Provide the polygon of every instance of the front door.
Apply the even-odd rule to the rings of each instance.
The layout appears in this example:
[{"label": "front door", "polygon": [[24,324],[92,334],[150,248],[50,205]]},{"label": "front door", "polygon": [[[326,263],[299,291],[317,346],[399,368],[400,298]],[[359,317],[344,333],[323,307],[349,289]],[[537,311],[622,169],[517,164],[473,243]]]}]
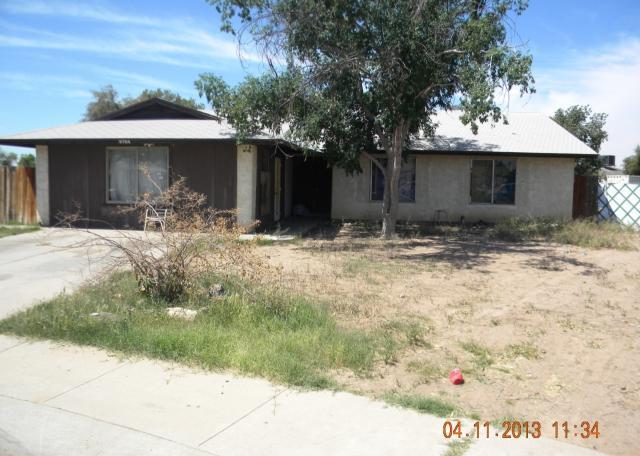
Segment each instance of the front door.
[{"label": "front door", "polygon": [[275,162],[274,191],[274,221],[279,221],[281,217],[281,203],[282,181],[282,162],[281,158],[275,158]]}]

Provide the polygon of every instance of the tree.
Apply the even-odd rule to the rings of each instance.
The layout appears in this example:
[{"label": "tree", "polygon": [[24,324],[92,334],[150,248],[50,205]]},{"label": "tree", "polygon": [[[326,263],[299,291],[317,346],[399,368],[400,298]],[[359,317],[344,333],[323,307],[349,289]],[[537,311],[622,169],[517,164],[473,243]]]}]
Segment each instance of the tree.
[{"label": "tree", "polygon": [[203,109],[204,105],[191,98],[185,98],[174,92],[159,88],[154,90],[144,89],[137,97],[127,97],[123,99],[119,99],[117,90],[111,85],[106,85],[100,89],[92,91],[93,96],[93,100],[88,103],[83,119],[86,121],[95,120],[113,112],[133,104],[157,97],[172,102],[194,109]]},{"label": "tree", "polygon": [[34,155],[30,153],[26,154],[21,155],[18,161],[18,166],[22,167],[35,168],[36,164],[36,159]]},{"label": "tree", "polygon": [[640,145],[636,145],[633,156],[628,157],[623,160],[623,165],[625,173],[631,175],[640,175]]},{"label": "tree", "polygon": [[[239,138],[266,129],[278,133],[286,123],[289,137],[301,143],[322,144],[329,161],[350,173],[361,172],[360,158],[363,154],[379,167],[385,179],[382,210],[383,236],[388,239],[395,233],[399,196],[399,178],[408,143],[413,134],[433,135],[436,128],[432,115],[438,110],[461,106],[461,120],[475,132],[480,122],[497,121],[504,117],[495,99],[498,89],[519,88],[521,93],[532,92],[531,56],[509,45],[507,25],[509,13],[519,14],[527,7],[524,0],[333,0],[319,2],[312,0],[208,0],[222,15],[222,30],[236,34],[242,44],[245,33],[250,35],[270,65],[270,71],[260,77],[250,77],[232,89],[214,74],[203,74],[195,84],[199,91],[238,130]],[[386,163],[370,153],[384,151]]]},{"label": "tree", "polygon": [[97,90],[92,91],[93,100],[88,103],[83,120],[87,121],[97,119],[122,108],[123,107],[118,100],[118,93],[112,85],[107,85]]},{"label": "tree", "polygon": [[[599,153],[602,143],[607,140],[608,135],[604,128],[608,115],[605,113],[593,113],[590,105],[574,105],[564,110],[559,108],[551,118],[595,151]],[[597,157],[592,158],[583,158],[577,160],[575,171],[576,175],[597,175],[602,165],[601,160]]]},{"label": "tree", "polygon": [[12,152],[6,152],[1,149],[0,150],[0,166],[9,166],[9,167],[13,166],[17,158],[16,154]]},{"label": "tree", "polygon": [[159,98],[196,110],[204,108],[204,104],[198,102],[194,99],[190,98],[185,98],[174,92],[160,88],[154,90],[144,89],[138,96],[134,98],[129,97],[122,100],[123,107],[126,106],[153,98]]}]

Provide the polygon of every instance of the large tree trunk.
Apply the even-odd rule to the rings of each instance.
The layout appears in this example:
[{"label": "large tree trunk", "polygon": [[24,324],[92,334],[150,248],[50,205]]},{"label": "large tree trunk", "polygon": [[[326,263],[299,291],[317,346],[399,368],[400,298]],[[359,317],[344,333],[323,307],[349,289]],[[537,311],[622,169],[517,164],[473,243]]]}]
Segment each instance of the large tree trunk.
[{"label": "large tree trunk", "polygon": [[399,182],[402,164],[402,154],[405,138],[408,130],[403,122],[395,128],[393,138],[389,148],[386,151],[387,163],[385,175],[385,183],[383,200],[382,229],[382,236],[385,240],[393,238],[396,232],[396,226],[399,203]]}]

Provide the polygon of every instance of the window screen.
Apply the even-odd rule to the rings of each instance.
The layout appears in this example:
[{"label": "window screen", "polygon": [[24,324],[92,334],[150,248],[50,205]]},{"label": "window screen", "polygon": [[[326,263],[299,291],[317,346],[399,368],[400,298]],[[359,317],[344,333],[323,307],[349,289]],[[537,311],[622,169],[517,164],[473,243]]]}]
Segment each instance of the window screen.
[{"label": "window screen", "polygon": [[472,160],[470,186],[470,198],[472,203],[497,204],[515,204],[516,176],[516,160],[489,160],[479,159],[477,160]]},{"label": "window screen", "polygon": [[107,173],[108,191],[107,197],[109,202],[133,202],[139,199],[146,193],[153,195],[159,195],[168,188],[168,147],[116,147],[107,149]]},{"label": "window screen", "polygon": [[[415,202],[416,166],[416,158],[409,158],[407,161],[403,162],[399,182],[399,202],[406,203]],[[384,176],[381,170],[371,161],[371,201],[382,201],[384,193]],[[387,163],[387,159],[378,159],[384,167]]]}]

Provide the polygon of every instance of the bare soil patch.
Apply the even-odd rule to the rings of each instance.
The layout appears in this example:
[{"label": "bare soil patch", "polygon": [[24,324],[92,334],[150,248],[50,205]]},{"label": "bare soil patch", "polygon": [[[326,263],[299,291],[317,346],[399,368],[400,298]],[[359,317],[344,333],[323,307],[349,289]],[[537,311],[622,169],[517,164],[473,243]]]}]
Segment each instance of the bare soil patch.
[{"label": "bare soil patch", "polygon": [[[306,240],[292,244],[275,244],[261,248],[272,263],[282,267],[283,278],[294,290],[325,299],[342,325],[353,327],[412,324],[418,327],[413,344],[399,355],[379,363],[373,375],[362,377],[336,372],[335,376],[345,387],[374,397],[393,392],[434,396],[451,403],[486,421],[508,417],[540,421],[547,436],[552,435],[551,422],[567,420],[571,423],[599,420],[601,439],[569,438],[570,442],[615,454],[626,454],[639,443],[631,425],[640,421],[640,253],[636,251],[596,250],[542,242],[500,242],[480,236],[441,233],[388,242],[344,232],[329,240]],[[455,387],[448,381],[447,372],[456,367],[461,367],[467,383]]]}]

